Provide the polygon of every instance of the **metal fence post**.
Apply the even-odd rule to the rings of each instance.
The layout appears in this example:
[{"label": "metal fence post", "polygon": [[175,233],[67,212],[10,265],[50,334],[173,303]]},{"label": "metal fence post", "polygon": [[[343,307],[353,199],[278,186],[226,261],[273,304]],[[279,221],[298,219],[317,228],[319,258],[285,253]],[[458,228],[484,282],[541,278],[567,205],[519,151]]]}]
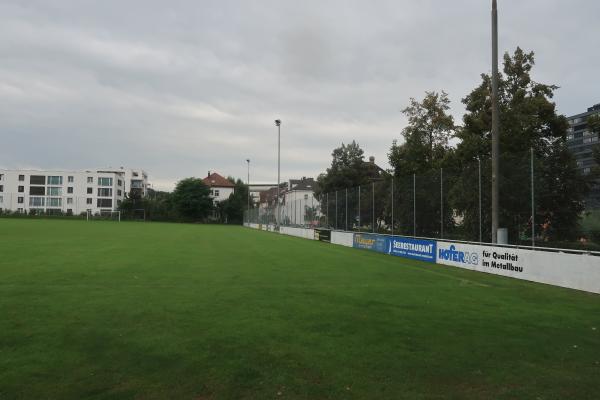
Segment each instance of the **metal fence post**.
[{"label": "metal fence post", "polygon": [[534,181],[534,150],[532,146],[531,151],[531,213],[532,211],[531,221],[532,247],[535,247],[535,201],[534,192],[535,188]]},{"label": "metal fence post", "polygon": [[394,233],[394,177],[392,174],[391,187],[391,192],[392,190],[391,197],[391,234],[393,237]]},{"label": "metal fence post", "polygon": [[481,160],[479,156],[478,157],[478,173],[479,189],[479,193],[478,197],[479,201],[479,242],[482,243],[482,189],[481,168]]},{"label": "metal fence post", "polygon": [[413,236],[417,237],[416,236],[416,174],[413,173]]},{"label": "metal fence post", "polygon": [[328,206],[329,208],[328,199],[328,192],[326,195],[326,226],[328,229],[329,225],[329,211]]},{"label": "metal fence post", "polygon": [[359,184],[358,191],[358,230],[360,233],[361,229],[361,187]]},{"label": "metal fence post", "polygon": [[440,238],[444,239],[443,238],[443,233],[444,225],[443,220],[444,222],[444,217],[443,212],[444,214],[443,201],[443,168],[440,168],[440,213],[441,211],[440,218],[440,224],[441,228],[440,233]]},{"label": "metal fence post", "polygon": [[335,228],[337,231],[338,227],[338,192],[336,189],[335,196]]},{"label": "metal fence post", "polygon": [[348,190],[346,187],[345,192],[345,231],[348,231]]},{"label": "metal fence post", "polygon": [[374,234],[375,230],[375,205],[374,186],[374,180],[372,183],[372,231]]}]

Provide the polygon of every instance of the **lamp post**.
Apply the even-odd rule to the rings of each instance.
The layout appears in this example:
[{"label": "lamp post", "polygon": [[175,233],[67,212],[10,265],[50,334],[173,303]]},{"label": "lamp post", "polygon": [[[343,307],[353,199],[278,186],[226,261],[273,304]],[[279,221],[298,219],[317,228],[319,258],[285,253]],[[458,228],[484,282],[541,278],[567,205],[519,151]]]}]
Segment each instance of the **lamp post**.
[{"label": "lamp post", "polygon": [[247,165],[247,184],[248,188],[247,205],[247,216],[248,214],[247,220],[248,226],[250,223],[250,159],[246,159]]},{"label": "lamp post", "polygon": [[276,127],[277,125],[278,131],[278,154],[277,158],[278,162],[278,166],[277,187],[277,195],[276,210],[277,214],[276,219],[277,230],[279,231],[280,227],[280,220],[279,222],[280,217],[279,212],[280,190],[280,132],[281,120],[276,118],[275,123]]},{"label": "lamp post", "polygon": [[492,201],[492,243],[497,243],[497,235],[499,224],[499,116],[498,93],[498,25],[497,0],[493,0],[492,3],[492,128],[491,132],[492,140],[492,191],[491,195]]}]

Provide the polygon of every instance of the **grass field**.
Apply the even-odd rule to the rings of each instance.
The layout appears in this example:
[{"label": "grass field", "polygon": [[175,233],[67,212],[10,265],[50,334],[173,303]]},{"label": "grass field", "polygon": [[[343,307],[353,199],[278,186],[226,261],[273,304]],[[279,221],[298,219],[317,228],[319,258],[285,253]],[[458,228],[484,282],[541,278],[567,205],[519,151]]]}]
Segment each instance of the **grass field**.
[{"label": "grass field", "polygon": [[175,224],[0,219],[0,399],[521,399],[598,399],[600,395],[600,296],[435,265],[237,227]]}]

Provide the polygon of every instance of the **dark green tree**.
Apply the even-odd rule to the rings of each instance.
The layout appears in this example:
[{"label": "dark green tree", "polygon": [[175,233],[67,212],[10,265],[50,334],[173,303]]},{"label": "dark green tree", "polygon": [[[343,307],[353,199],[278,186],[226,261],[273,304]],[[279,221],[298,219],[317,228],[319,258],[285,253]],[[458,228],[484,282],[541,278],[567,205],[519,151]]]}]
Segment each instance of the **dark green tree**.
[{"label": "dark green tree", "polygon": [[[503,72],[499,78],[500,138],[500,225],[509,229],[509,240],[516,241],[524,231],[530,230],[531,218],[530,149],[533,149],[535,161],[536,212],[536,230],[554,241],[576,237],[579,217],[583,209],[583,197],[587,189],[587,182],[578,172],[573,157],[568,151],[566,145],[566,133],[568,125],[565,117],[557,114],[552,98],[557,86],[538,83],[532,80],[531,71],[535,63],[534,52],[526,53],[518,47],[513,55],[505,54]],[[483,183],[483,216],[484,240],[490,240],[490,205],[489,193],[491,182],[489,173],[491,144],[491,80],[489,75],[482,74],[482,83],[463,99],[467,112],[463,118],[463,127],[458,130],[457,136],[460,142],[452,155],[454,168],[464,171],[454,184],[450,194],[453,208],[464,220],[464,227],[469,238],[477,238],[478,226],[478,205],[476,168],[478,156],[482,159]]]},{"label": "dark green tree", "polygon": [[[450,101],[447,94],[443,92],[427,92],[421,102],[411,97],[409,106],[402,111],[408,117],[408,125],[401,131],[404,141],[401,145],[394,141],[388,157],[394,172],[394,222],[396,233],[413,234],[413,221],[416,221],[416,235],[439,237],[440,231],[441,206],[439,193],[440,183],[440,170],[443,166],[450,151],[449,141],[455,134],[455,126],[453,118],[449,113]],[[452,223],[450,208],[444,210],[444,226],[450,227]],[[390,219],[392,204],[386,207],[386,220]],[[416,216],[413,211],[413,192],[416,198]],[[415,174],[416,192],[413,188],[413,174]]]},{"label": "dark green tree", "polygon": [[343,144],[332,151],[332,163],[325,173],[321,174],[317,179],[318,184],[316,191],[317,196],[323,193],[328,193],[347,188],[355,187],[369,182],[369,169],[365,167],[364,153],[357,142],[353,141],[347,145]]},{"label": "dark green tree", "polygon": [[210,196],[210,189],[201,179],[195,178],[187,178],[178,182],[172,196],[172,204],[179,217],[186,221],[204,221],[213,209],[213,202]]},{"label": "dark green tree", "polygon": [[227,200],[222,201],[218,204],[218,208],[221,222],[231,224],[242,224],[244,220],[244,213],[248,206],[248,187],[242,180],[238,179],[237,181],[234,181],[235,186],[234,191]]}]

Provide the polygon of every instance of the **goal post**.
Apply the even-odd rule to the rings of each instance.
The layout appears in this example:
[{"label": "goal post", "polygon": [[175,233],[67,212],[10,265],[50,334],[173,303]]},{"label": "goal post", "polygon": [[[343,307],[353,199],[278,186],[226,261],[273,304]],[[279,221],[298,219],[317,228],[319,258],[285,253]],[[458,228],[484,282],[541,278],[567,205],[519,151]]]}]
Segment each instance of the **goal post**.
[{"label": "goal post", "polygon": [[114,221],[121,222],[121,211],[117,210],[116,211],[110,210],[101,210],[95,213],[94,214],[91,210],[87,210],[86,215],[86,221],[99,220],[110,220]]}]

